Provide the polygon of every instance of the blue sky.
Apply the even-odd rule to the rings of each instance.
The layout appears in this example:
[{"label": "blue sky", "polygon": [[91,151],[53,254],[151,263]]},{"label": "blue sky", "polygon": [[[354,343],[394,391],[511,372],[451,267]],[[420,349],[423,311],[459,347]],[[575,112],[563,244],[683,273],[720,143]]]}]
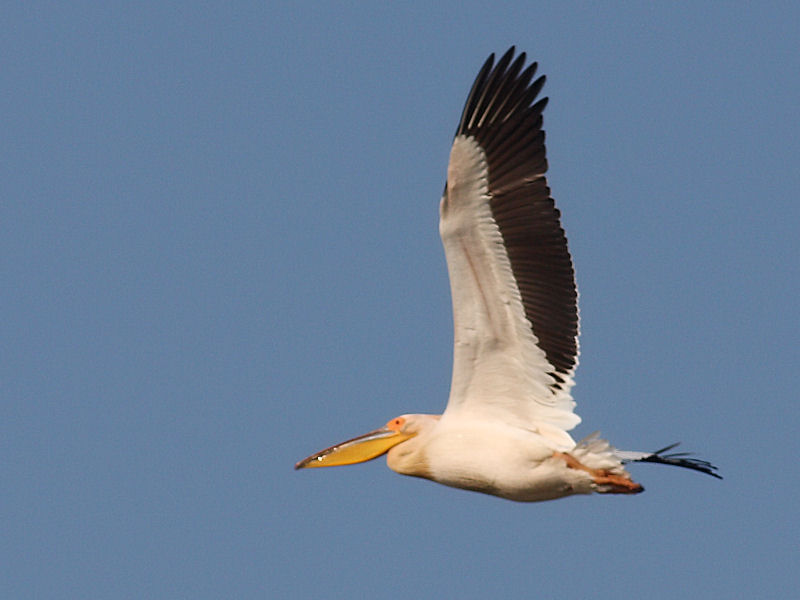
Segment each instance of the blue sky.
[{"label": "blue sky", "polygon": [[[693,6],[581,3],[416,3],[379,7],[361,3],[77,3],[24,3],[6,8],[0,29],[0,281],[0,471],[4,549],[0,551],[0,596],[7,598],[472,598],[786,598],[797,586],[798,418],[800,227],[798,8],[791,3],[709,3]],[[395,475],[380,460],[348,468],[293,472],[294,461],[408,412],[440,412],[448,395],[452,338],[449,291],[436,220],[451,137],[473,77],[488,54],[516,43],[547,73],[549,181],[570,241],[581,291],[582,353],[574,393],[582,419],[576,437],[599,430],[622,449],[654,449],[675,441],[720,465],[725,481],[653,464],[631,467],[647,491],[636,497],[581,497],[527,506]]]}]

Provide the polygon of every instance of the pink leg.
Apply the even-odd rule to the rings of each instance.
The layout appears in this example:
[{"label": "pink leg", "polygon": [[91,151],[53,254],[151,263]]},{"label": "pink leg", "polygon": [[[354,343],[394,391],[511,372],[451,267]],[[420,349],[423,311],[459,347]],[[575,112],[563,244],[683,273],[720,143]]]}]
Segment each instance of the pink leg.
[{"label": "pink leg", "polygon": [[635,494],[644,491],[644,488],[639,484],[631,480],[629,476],[614,474],[604,469],[593,469],[582,464],[574,457],[569,454],[555,451],[554,456],[562,459],[566,462],[567,467],[587,472],[592,478],[594,482],[598,487],[598,493],[631,494]]}]

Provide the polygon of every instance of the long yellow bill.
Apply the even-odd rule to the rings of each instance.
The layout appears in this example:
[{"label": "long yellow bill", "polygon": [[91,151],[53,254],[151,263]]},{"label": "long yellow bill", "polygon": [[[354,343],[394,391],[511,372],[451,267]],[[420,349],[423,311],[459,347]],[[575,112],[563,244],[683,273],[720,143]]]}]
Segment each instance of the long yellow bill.
[{"label": "long yellow bill", "polygon": [[330,447],[300,461],[295,465],[296,469],[348,465],[368,461],[385,453],[394,446],[412,437],[415,433],[404,433],[385,427]]}]

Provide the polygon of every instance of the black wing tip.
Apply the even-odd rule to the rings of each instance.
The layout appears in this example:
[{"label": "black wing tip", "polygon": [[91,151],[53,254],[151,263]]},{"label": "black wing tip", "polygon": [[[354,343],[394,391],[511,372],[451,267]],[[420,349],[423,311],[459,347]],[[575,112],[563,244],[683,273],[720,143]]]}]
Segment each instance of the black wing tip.
[{"label": "black wing tip", "polygon": [[[516,45],[511,45],[502,55],[498,63],[506,62],[510,63],[514,57],[516,50]],[[522,52],[520,55],[524,61],[525,53],[526,52]],[[493,51],[490,55],[490,58],[494,58],[495,54]]]},{"label": "black wing tip", "polygon": [[665,453],[678,446],[681,442],[678,442],[667,446],[645,457],[638,459],[633,462],[646,462],[660,464],[665,464],[689,469],[704,473],[720,480],[724,479],[717,471],[719,468],[708,461],[692,457],[690,453],[683,452]]},{"label": "black wing tip", "polygon": [[[495,61],[496,54],[492,52],[484,62],[473,83],[464,106],[455,136],[465,134],[476,128],[476,121],[482,122],[486,117],[491,124],[496,118],[503,120],[527,110],[543,110],[546,103],[536,99],[546,80],[545,75],[534,78],[539,65],[536,61],[524,66],[528,56],[522,51],[515,57],[517,47],[513,45]],[[515,84],[518,86],[513,91],[513,97],[516,101],[513,107],[505,106],[503,112],[498,112],[500,108],[495,104],[500,89],[506,94],[510,93]]]}]

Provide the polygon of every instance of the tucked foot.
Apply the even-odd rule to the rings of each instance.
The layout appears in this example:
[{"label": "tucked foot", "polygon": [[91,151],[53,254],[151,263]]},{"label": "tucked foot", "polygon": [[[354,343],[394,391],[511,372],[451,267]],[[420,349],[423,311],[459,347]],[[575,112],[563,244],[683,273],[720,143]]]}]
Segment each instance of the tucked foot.
[{"label": "tucked foot", "polygon": [[598,493],[629,494],[636,494],[644,491],[643,486],[631,480],[627,474],[616,474],[604,469],[595,469],[588,467],[569,454],[560,452],[555,452],[554,456],[565,461],[567,467],[578,470],[582,470],[590,475]]}]

